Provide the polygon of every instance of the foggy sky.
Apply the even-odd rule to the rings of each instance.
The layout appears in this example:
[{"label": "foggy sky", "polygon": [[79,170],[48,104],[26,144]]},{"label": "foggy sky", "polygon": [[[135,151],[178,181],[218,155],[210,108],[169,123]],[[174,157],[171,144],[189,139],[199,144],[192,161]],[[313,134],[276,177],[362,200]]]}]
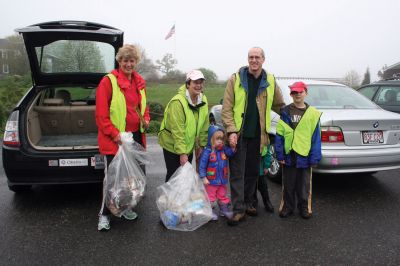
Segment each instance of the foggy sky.
[{"label": "foggy sky", "polygon": [[[262,47],[266,53],[266,62],[264,66],[268,71],[278,76],[327,77],[341,78],[350,70],[356,70],[362,77],[369,66],[372,80],[377,80],[376,72],[384,65],[390,65],[400,62],[400,37],[397,32],[400,25],[397,15],[400,10],[400,0],[348,0],[326,1],[322,0],[240,1],[235,0],[159,1],[152,0],[140,1],[127,1],[81,0],[55,1],[45,0],[25,1],[19,0],[9,1],[1,0],[0,39],[15,33],[13,29],[43,22],[58,20],[84,20],[109,25],[125,31],[125,43],[137,43],[144,47],[148,56],[154,61],[167,53],[172,53],[178,61],[177,68],[185,72],[194,68],[204,67],[214,70],[220,79],[225,79],[243,65],[247,65],[247,52],[250,47],[257,46]],[[163,40],[174,23],[176,27],[176,34],[168,40]]]}]

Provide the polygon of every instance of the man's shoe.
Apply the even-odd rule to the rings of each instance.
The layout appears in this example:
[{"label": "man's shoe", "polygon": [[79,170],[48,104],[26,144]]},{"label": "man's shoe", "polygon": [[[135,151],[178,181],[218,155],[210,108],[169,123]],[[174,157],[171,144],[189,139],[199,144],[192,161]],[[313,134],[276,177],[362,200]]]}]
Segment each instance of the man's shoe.
[{"label": "man's shoe", "polygon": [[266,211],[272,213],[274,212],[274,208],[271,202],[269,201],[271,200],[268,200],[264,201],[264,206]]},{"label": "man's shoe", "polygon": [[137,213],[131,210],[127,210],[122,214],[122,218],[123,217],[128,220],[133,220],[137,218],[138,217]]},{"label": "man's shoe", "polygon": [[246,214],[250,216],[254,216],[253,217],[258,215],[257,209],[253,207],[248,207],[246,210]]},{"label": "man's shoe", "polygon": [[240,222],[245,220],[245,213],[235,213],[232,218],[227,220],[227,224],[231,226],[237,226]]},{"label": "man's shoe", "polygon": [[98,227],[98,231],[106,231],[110,229],[110,217],[106,215],[100,215],[99,218]]},{"label": "man's shoe", "polygon": [[293,211],[289,211],[285,209],[286,210],[282,210],[279,214],[280,217],[282,218],[286,218],[292,215],[293,213]]},{"label": "man's shoe", "polygon": [[313,215],[306,210],[301,210],[300,212],[300,216],[304,219],[310,219],[312,216]]}]

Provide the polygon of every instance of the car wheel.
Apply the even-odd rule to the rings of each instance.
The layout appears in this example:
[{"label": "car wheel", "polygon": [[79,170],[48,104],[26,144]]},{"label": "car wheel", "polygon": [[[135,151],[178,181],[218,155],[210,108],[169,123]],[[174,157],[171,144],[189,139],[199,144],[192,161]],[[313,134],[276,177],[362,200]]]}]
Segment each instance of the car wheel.
[{"label": "car wheel", "polygon": [[10,190],[16,193],[25,193],[29,191],[30,191],[31,187],[30,185],[8,185],[9,190]]},{"label": "car wheel", "polygon": [[273,144],[272,143],[270,147],[271,157],[271,165],[270,167],[267,175],[269,179],[277,183],[281,183],[282,179],[282,170],[280,165],[276,157],[275,149]]},{"label": "car wheel", "polygon": [[210,125],[215,125],[216,123],[214,115],[211,113],[210,113],[209,117],[209,121]]}]

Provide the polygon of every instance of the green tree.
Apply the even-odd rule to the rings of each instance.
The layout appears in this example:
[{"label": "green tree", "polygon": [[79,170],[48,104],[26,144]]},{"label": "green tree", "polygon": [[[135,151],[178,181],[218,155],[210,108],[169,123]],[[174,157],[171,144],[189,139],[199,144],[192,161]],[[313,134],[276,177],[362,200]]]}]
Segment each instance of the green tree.
[{"label": "green tree", "polygon": [[64,71],[71,72],[105,72],[105,68],[102,55],[98,47],[95,42],[81,41],[67,41],[60,47],[61,51],[61,60]]},{"label": "green tree", "polygon": [[364,78],[361,84],[362,85],[370,84],[370,73],[369,68],[368,66],[365,75],[364,73]]},{"label": "green tree", "polygon": [[218,78],[215,72],[209,69],[205,68],[199,68],[199,69],[203,74],[205,78],[207,83],[213,84],[217,82]]},{"label": "green tree", "polygon": [[11,76],[11,75],[0,80],[0,103],[1,101],[0,108],[0,131],[2,132],[4,131],[5,123],[11,111],[15,106],[18,101],[22,98],[28,88],[32,85],[30,75],[26,75],[22,76],[15,75]]},{"label": "green tree", "polygon": [[171,71],[163,77],[163,81],[171,82],[175,82],[182,83],[185,81],[186,77],[185,73],[179,70],[173,70]]},{"label": "green tree", "polygon": [[173,58],[172,54],[168,53],[164,55],[164,57],[160,60],[156,60],[157,68],[158,70],[168,76],[169,73],[174,70],[178,62],[177,60]]}]

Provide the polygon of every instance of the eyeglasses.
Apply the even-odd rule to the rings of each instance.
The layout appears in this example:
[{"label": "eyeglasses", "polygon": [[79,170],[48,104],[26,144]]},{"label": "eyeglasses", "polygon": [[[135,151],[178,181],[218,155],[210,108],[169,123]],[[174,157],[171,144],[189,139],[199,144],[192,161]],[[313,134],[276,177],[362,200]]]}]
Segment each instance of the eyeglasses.
[{"label": "eyeglasses", "polygon": [[248,59],[251,60],[258,60],[256,61],[261,60],[261,57],[259,56],[248,56]]},{"label": "eyeglasses", "polygon": [[291,94],[289,95],[294,95],[301,94],[306,91],[299,91],[301,92],[293,91],[289,93]]}]

